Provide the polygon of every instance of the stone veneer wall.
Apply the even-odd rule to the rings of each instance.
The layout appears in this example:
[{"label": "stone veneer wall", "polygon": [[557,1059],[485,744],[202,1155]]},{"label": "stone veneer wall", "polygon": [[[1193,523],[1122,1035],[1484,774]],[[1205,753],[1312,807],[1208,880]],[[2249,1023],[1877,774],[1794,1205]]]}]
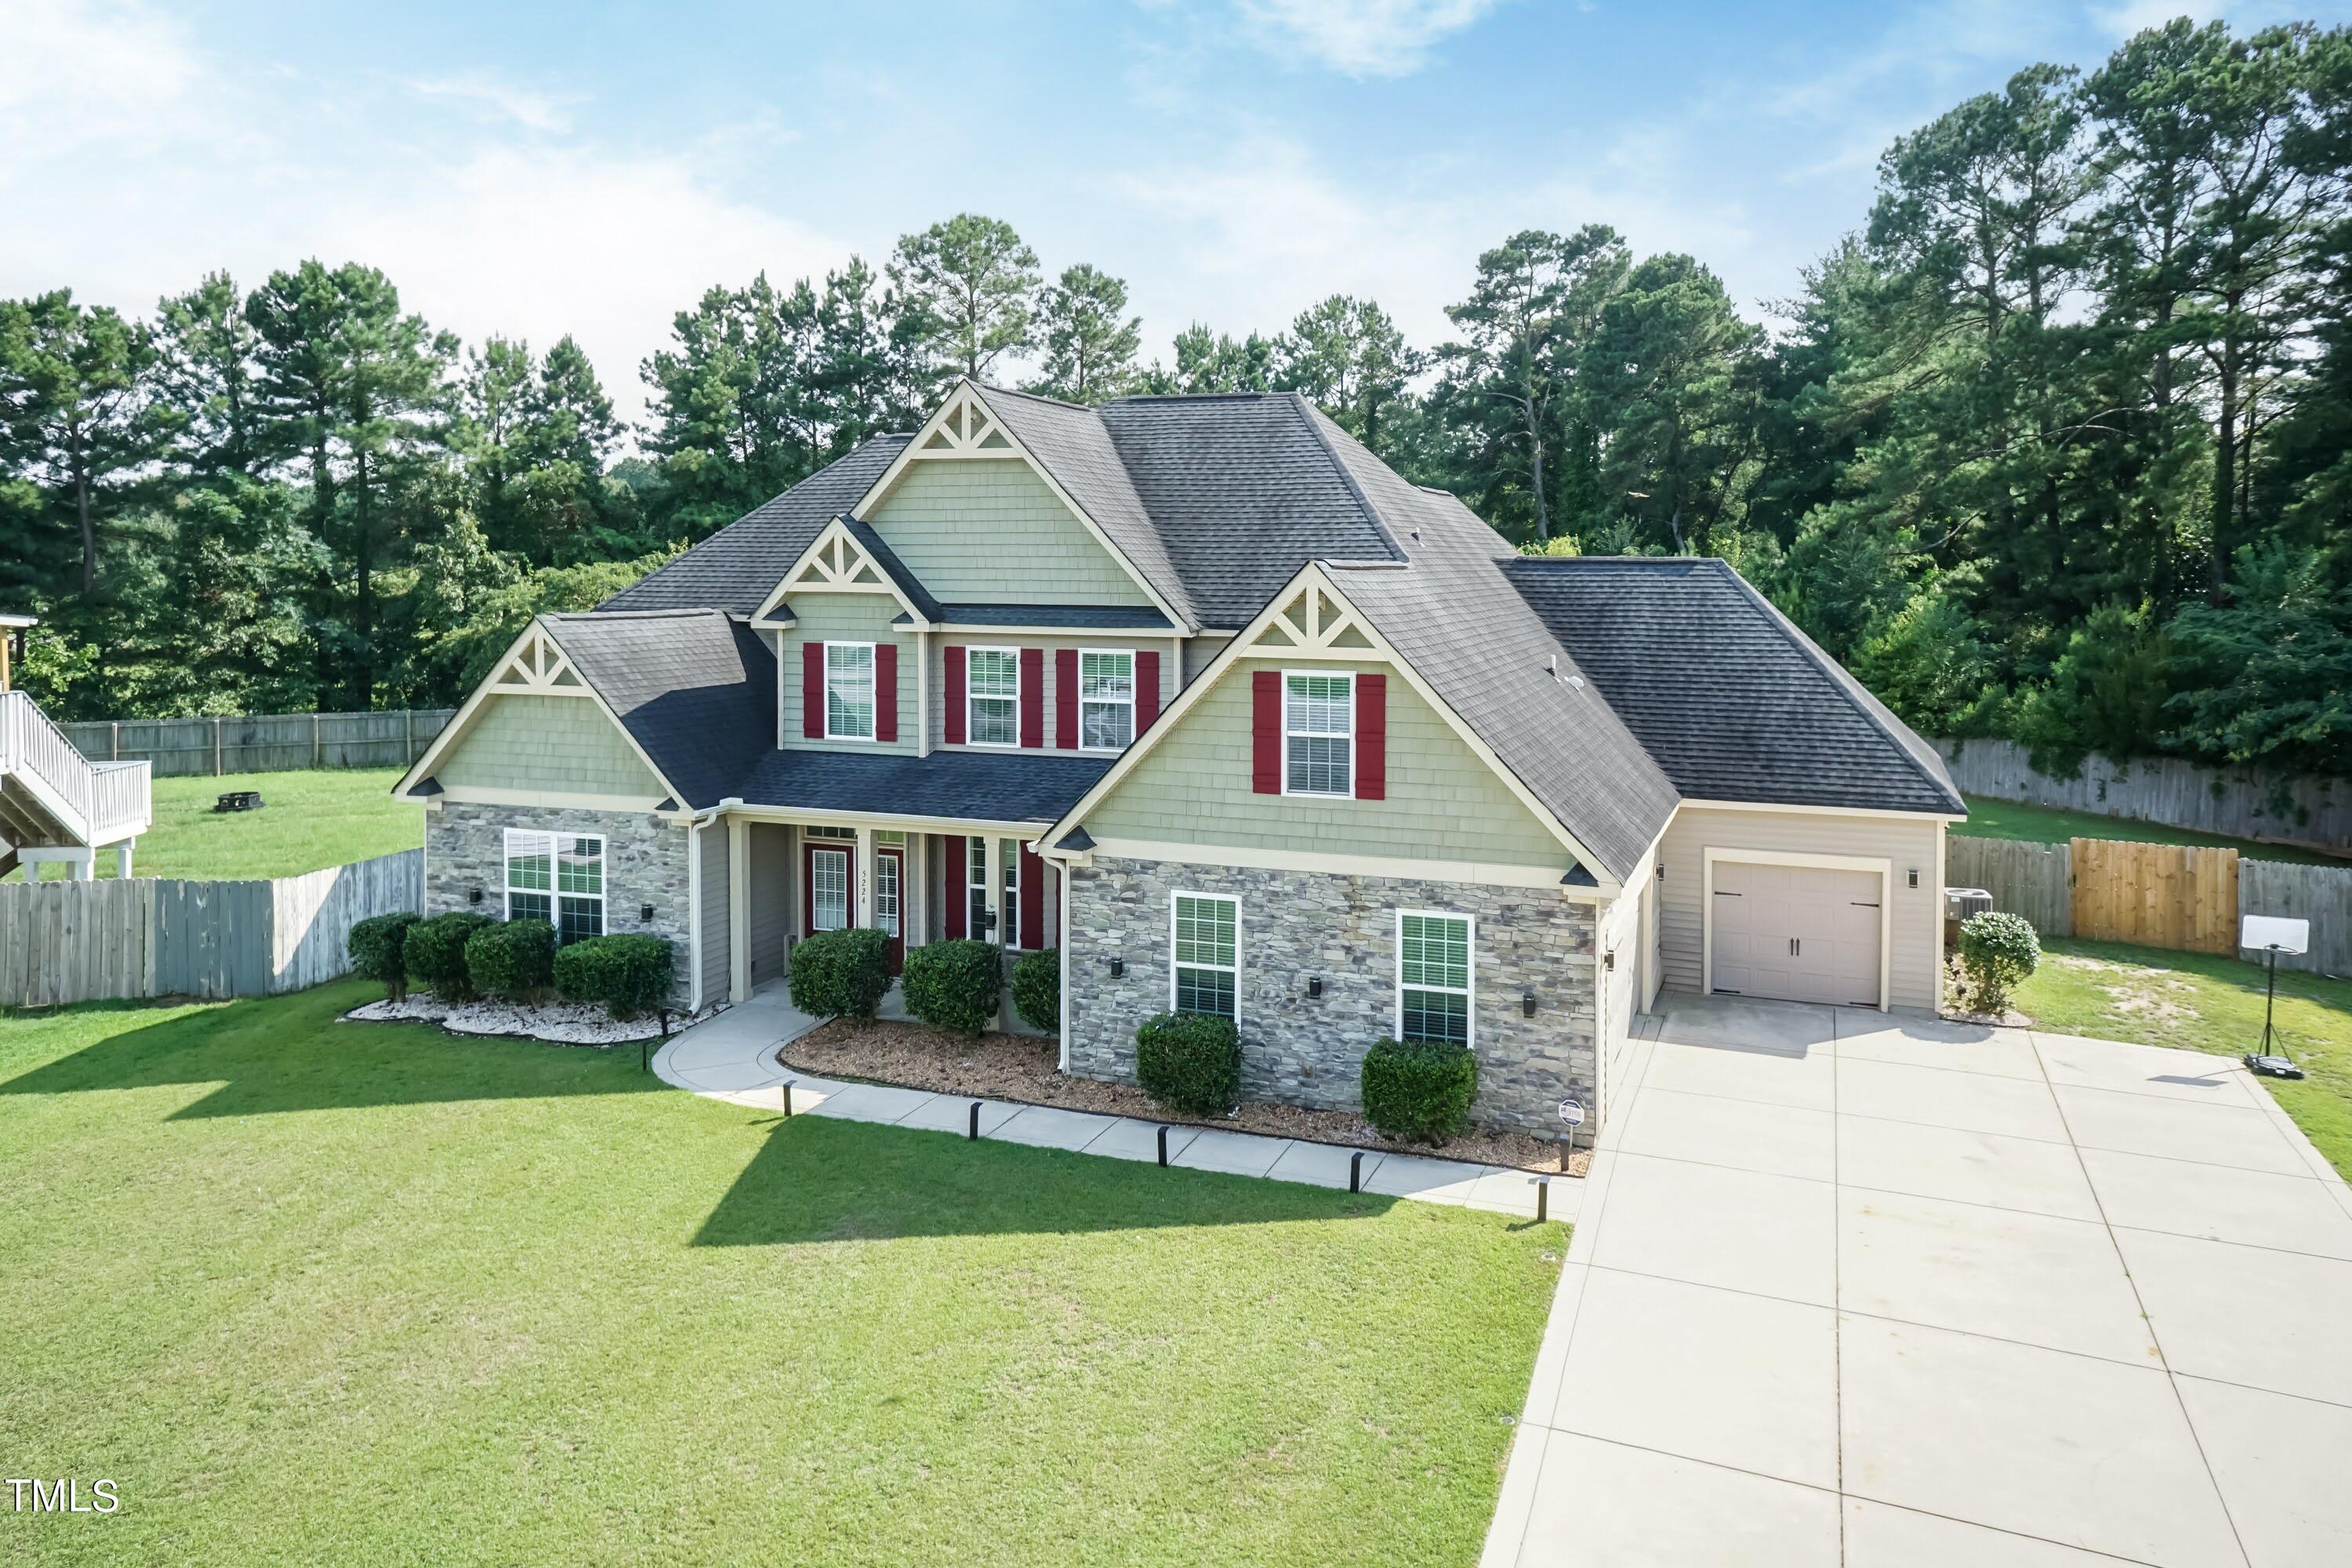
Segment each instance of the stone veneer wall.
[{"label": "stone veneer wall", "polygon": [[[679,1005],[689,996],[690,884],[685,829],[649,815],[447,802],[425,814],[425,915],[467,908],[470,889],[482,889],[481,911],[498,918],[504,910],[504,829],[513,828],[601,835],[605,838],[606,932],[663,935],[673,941]],[[640,920],[641,906],[653,905],[654,920]],[[715,826],[705,833],[724,833]]]},{"label": "stone veneer wall", "polygon": [[[1479,1124],[1557,1135],[1559,1099],[1570,1093],[1595,1104],[1595,909],[1544,889],[1098,858],[1094,865],[1069,870],[1068,1070],[1080,1077],[1133,1082],[1135,1028],[1169,1006],[1171,894],[1180,889],[1240,899],[1238,998],[1246,1098],[1329,1109],[1358,1109],[1362,1053],[1395,1027],[1395,910],[1405,908],[1475,915],[1474,1040],[1481,1085],[1472,1115]],[[1535,1017],[1523,1016],[1521,996],[1533,990],[1538,1003]],[[1324,980],[1322,997],[1306,995],[1308,976]],[[1123,977],[1108,973],[1112,955],[1127,960]]]}]

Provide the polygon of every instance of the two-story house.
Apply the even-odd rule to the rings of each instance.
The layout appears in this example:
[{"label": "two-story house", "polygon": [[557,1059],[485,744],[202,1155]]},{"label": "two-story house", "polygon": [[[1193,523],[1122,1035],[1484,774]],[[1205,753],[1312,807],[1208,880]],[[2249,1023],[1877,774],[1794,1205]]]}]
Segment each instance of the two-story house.
[{"label": "two-story house", "polygon": [[1720,561],[1522,558],[1448,493],[1412,487],[1295,394],[1125,399],[1089,408],[964,382],[913,435],[876,437],[588,614],[539,616],[398,786],[426,807],[427,907],[551,918],[563,936],[645,930],[677,939],[682,1003],[740,998],[782,973],[795,936],[850,925],[879,927],[904,946],[963,935],[1063,954],[1063,1066],[1083,1076],[1131,1078],[1135,1026],[1171,1007],[1235,1017],[1252,1097],[1351,1107],[1363,1049],[1381,1036],[1460,1040],[1481,1058],[1481,1121],[1549,1130],[1567,1094],[1604,1114],[1614,1052],[1662,985],[1877,1007],[1933,1008],[1940,989],[1943,829],[1965,810],[1940,759]]}]

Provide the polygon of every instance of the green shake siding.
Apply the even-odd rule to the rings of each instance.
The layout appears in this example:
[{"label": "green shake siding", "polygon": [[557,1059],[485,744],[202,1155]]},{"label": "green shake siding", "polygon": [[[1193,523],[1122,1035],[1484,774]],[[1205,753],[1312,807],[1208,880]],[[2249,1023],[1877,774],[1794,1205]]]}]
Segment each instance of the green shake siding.
[{"label": "green shake siding", "polygon": [[1124,568],[1025,463],[1016,458],[916,461],[867,520],[932,595],[943,603],[1150,605],[1152,602]]},{"label": "green shake siding", "polygon": [[[892,623],[903,611],[898,601],[887,595],[804,593],[787,603],[796,626],[782,635],[782,661],[779,668],[779,689],[782,712],[781,744],[786,748],[895,753],[916,752],[918,731],[916,634]],[[811,739],[805,735],[803,716],[803,645],[826,641],[894,643],[898,646],[898,713],[899,740],[894,743]]]},{"label": "green shake siding", "polygon": [[594,700],[580,698],[516,694],[488,697],[474,724],[444,758],[435,774],[444,785],[655,798],[667,792]]},{"label": "green shake siding", "polygon": [[1092,837],[1349,855],[1570,868],[1574,858],[1406,682],[1391,670],[1387,685],[1386,799],[1323,800],[1253,793],[1253,670],[1283,668],[1279,660],[1243,660],[1233,666],[1083,824]]}]

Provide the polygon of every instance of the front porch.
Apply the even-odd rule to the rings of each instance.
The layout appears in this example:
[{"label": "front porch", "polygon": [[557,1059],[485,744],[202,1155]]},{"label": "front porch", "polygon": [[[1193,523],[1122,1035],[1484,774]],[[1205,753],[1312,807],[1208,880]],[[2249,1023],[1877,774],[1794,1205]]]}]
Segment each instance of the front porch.
[{"label": "front porch", "polygon": [[[891,972],[900,972],[908,951],[931,942],[969,937],[997,942],[1012,954],[1060,945],[1062,902],[1059,870],[1035,855],[1031,845],[1046,824],[829,816],[752,807],[729,809],[710,830],[724,829],[724,869],[699,856],[706,883],[694,901],[704,920],[696,940],[706,954],[701,972],[725,973],[727,1000],[743,1004],[767,984],[786,978],[792,945],[804,936],[851,927],[878,929],[891,936]],[[710,964],[714,948],[724,954],[723,970]],[[1021,1028],[1008,1009],[1003,1027]]]}]

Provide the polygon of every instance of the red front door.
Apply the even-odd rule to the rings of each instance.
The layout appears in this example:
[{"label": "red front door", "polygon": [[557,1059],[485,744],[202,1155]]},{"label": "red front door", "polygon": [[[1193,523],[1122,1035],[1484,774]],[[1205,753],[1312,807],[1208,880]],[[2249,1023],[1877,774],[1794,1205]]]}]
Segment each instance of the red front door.
[{"label": "red front door", "polygon": [[898,847],[881,847],[875,849],[874,883],[874,917],[876,926],[888,934],[888,970],[893,976],[902,973],[905,951],[904,928],[904,851]]},{"label": "red front door", "polygon": [[854,885],[851,874],[854,847],[848,844],[805,840],[804,861],[803,934],[843,929],[853,923]]}]

